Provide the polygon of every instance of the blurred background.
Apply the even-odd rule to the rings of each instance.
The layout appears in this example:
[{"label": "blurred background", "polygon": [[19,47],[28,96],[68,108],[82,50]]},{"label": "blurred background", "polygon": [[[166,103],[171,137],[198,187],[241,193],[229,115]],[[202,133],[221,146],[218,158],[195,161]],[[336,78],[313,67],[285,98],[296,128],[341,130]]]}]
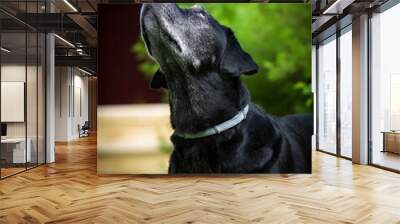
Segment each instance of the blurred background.
[{"label": "blurred background", "polygon": [[[148,57],[144,44],[140,37],[140,26],[139,21],[140,5],[108,5],[99,5],[98,20],[98,68],[99,80],[98,133],[98,173],[167,173],[169,156],[172,149],[169,137],[172,132],[169,122],[169,108],[166,100],[168,92],[164,90],[151,90],[148,83],[152,76],[158,68],[157,64]],[[313,106],[311,87],[311,9],[309,4],[277,4],[255,3],[249,4],[207,3],[201,5],[217,20],[223,25],[230,27],[234,32],[242,47],[252,56],[259,66],[259,72],[254,76],[241,76],[251,93],[252,101],[261,106],[267,112],[277,116],[295,113],[311,113]],[[194,4],[180,4],[181,7],[190,7]]]}]

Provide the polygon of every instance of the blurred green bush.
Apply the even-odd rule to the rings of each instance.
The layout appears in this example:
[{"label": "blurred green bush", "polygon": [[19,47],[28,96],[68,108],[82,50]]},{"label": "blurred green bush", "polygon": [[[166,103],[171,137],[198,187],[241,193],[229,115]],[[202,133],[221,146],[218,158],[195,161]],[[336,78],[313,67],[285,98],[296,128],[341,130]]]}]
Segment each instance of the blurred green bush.
[{"label": "blurred green bush", "polygon": [[[296,113],[307,113],[312,112],[311,71],[311,10],[309,4],[299,4],[281,3],[277,4],[255,3],[208,3],[202,5],[217,20],[222,24],[231,28],[244,49],[252,56],[259,66],[259,72],[252,76],[242,76],[242,80],[245,82],[251,93],[252,101],[264,108],[269,114],[282,115]],[[157,64],[148,57],[143,42],[139,41],[133,45],[131,50],[141,62],[139,69],[150,78],[158,68]],[[179,4],[183,7],[188,7],[193,4]]]}]

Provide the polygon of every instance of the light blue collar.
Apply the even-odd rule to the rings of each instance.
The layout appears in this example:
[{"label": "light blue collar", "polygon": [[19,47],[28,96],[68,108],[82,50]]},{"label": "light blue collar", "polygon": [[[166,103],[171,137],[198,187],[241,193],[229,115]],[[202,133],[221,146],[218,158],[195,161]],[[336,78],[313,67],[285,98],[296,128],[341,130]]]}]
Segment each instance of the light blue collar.
[{"label": "light blue collar", "polygon": [[247,115],[249,109],[249,105],[246,105],[239,113],[229,120],[226,121],[207,129],[196,133],[179,133],[175,131],[175,133],[174,134],[180,137],[187,139],[193,139],[205,137],[213,135],[218,134],[237,125],[245,119]]}]

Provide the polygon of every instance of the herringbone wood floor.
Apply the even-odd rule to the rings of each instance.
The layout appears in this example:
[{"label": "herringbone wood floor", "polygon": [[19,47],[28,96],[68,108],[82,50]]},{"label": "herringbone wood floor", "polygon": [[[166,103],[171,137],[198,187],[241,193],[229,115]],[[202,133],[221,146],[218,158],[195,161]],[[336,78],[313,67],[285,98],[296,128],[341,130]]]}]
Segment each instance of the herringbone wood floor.
[{"label": "herringbone wood floor", "polygon": [[7,179],[0,181],[0,223],[172,223],[381,223],[400,223],[400,175],[367,166],[353,165],[348,161],[318,152],[313,153],[313,174],[284,176],[274,175],[247,175],[177,177],[157,176],[96,176],[96,145],[95,138],[91,137],[80,141],[57,145],[57,163],[40,167]]}]

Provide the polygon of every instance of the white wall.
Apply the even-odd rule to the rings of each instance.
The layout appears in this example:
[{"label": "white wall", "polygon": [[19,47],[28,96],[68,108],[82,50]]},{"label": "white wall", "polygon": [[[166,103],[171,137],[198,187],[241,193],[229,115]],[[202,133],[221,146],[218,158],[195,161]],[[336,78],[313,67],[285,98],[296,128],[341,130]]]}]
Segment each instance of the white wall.
[{"label": "white wall", "polygon": [[74,81],[73,85],[74,87],[73,97],[75,102],[74,103],[73,113],[73,118],[71,121],[72,130],[71,131],[71,135],[75,137],[78,137],[79,133],[78,132],[78,124],[83,125],[85,121],[88,121],[88,77],[86,76],[82,76],[80,72],[79,75],[75,75],[77,70],[75,70]]},{"label": "white wall", "polygon": [[[24,101],[20,113],[26,114],[26,120],[19,122],[7,122],[7,137],[12,138],[24,138],[25,136],[29,139],[32,157],[32,161],[35,162],[38,157],[39,159],[39,164],[44,162],[45,139],[44,138],[45,132],[44,128],[45,124],[44,115],[44,83],[42,70],[42,66],[31,65],[25,66],[25,64],[12,63],[14,64],[3,64],[1,67],[1,82],[24,82],[26,87],[26,107]],[[2,107],[1,109],[3,113],[6,112],[16,113],[16,111],[6,111],[8,110],[12,110],[12,108]],[[2,98],[7,98],[7,95],[2,95]],[[36,156],[38,152],[40,156]]]},{"label": "white wall", "polygon": [[[4,81],[18,81],[25,82],[25,74],[26,76],[25,68],[26,70],[25,64],[23,65],[14,64],[11,64],[7,65],[2,65],[1,68],[1,80]],[[25,123],[23,122],[14,122],[10,123],[7,123],[7,137],[25,137]],[[1,108],[1,110],[5,110],[7,108]]]},{"label": "white wall", "polygon": [[56,67],[55,102],[55,116],[56,124],[55,141],[67,141],[79,138],[78,125],[83,125],[88,119],[88,77],[75,68],[69,67]]},{"label": "white wall", "polygon": [[[1,68],[1,81],[16,81],[25,82],[26,69],[25,64],[23,65],[13,64],[10,64],[6,65],[2,65]],[[24,137],[25,135],[25,126],[24,122],[14,122],[12,123],[8,123],[7,126],[7,133],[8,137]],[[7,108],[1,108],[1,110],[5,110]],[[30,70],[29,67],[28,70]]]},{"label": "white wall", "polygon": [[[31,77],[36,76],[36,66],[29,66],[29,64],[26,68],[24,63],[23,65],[17,64],[6,64],[1,66],[1,81],[6,82],[18,81],[19,82],[23,82],[27,83],[25,79],[27,75],[30,86],[36,86],[36,81]],[[25,137],[25,122],[7,122],[7,133],[8,137]],[[28,106],[34,107],[36,112],[36,88],[27,88],[27,95],[28,99],[27,100]],[[32,130],[36,130],[36,121],[37,117],[36,113],[30,113],[33,111],[27,109],[29,113],[27,114],[28,122],[29,122],[28,127],[28,138],[31,132],[30,129],[32,126]],[[8,108],[1,108],[2,110],[6,110]],[[30,123],[34,122],[34,124]],[[30,103],[35,102],[32,104]]]},{"label": "white wall", "polygon": [[68,122],[69,116],[69,100],[70,100],[68,95],[69,91],[70,80],[69,67],[56,67],[55,70],[55,141],[67,141],[69,137],[68,138],[69,126]]}]

